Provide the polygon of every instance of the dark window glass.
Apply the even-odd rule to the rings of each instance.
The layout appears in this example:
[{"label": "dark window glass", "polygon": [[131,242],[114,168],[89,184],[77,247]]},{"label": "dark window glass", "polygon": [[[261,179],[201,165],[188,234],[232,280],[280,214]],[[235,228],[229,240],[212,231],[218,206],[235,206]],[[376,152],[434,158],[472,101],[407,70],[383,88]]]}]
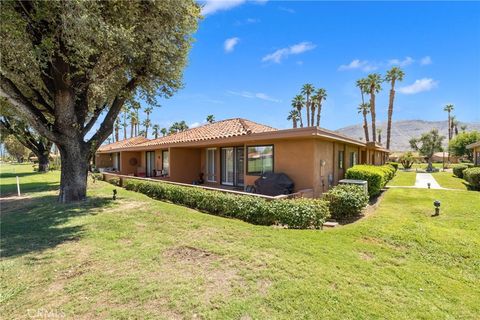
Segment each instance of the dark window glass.
[{"label": "dark window glass", "polygon": [[261,175],[267,172],[274,172],[273,163],[273,154],[274,150],[272,145],[268,146],[252,146],[248,147],[248,151],[247,174],[250,175]]}]

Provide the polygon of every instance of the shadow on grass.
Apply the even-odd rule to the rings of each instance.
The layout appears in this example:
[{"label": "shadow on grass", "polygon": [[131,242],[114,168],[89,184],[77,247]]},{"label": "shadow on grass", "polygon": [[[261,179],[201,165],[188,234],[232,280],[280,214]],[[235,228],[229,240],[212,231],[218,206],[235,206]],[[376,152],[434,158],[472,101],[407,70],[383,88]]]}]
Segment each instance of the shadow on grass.
[{"label": "shadow on grass", "polygon": [[30,172],[18,172],[20,173],[6,172],[0,173],[0,178],[2,179],[11,178],[15,178],[17,175],[19,178],[35,175],[42,175],[46,174],[45,172],[41,172],[33,171],[33,170]]},{"label": "shadow on grass", "polygon": [[[37,192],[50,191],[59,189],[59,182],[31,182],[29,183],[21,183],[20,185],[21,193],[33,192]],[[3,197],[11,195],[17,195],[17,187],[16,182],[12,184],[5,184],[0,186],[0,196]]]},{"label": "shadow on grass", "polygon": [[57,196],[46,196],[37,198],[2,199],[1,203],[2,210],[1,221],[1,237],[0,241],[2,258],[22,255],[33,252],[37,252],[56,247],[58,245],[68,241],[75,241],[81,238],[83,231],[83,225],[67,225],[72,218],[90,214],[101,206],[107,205],[112,199],[102,198],[90,198],[84,202],[66,205],[57,203]]}]

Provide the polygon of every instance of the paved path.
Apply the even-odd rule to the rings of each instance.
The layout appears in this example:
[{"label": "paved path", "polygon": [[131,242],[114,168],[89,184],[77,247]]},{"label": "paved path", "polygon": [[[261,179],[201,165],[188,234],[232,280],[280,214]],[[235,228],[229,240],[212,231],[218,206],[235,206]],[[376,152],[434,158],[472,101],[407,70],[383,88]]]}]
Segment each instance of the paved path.
[{"label": "paved path", "polygon": [[428,188],[428,183],[430,183],[430,188],[433,189],[443,189],[437,182],[433,176],[429,173],[417,173],[416,176],[415,187],[418,188]]}]

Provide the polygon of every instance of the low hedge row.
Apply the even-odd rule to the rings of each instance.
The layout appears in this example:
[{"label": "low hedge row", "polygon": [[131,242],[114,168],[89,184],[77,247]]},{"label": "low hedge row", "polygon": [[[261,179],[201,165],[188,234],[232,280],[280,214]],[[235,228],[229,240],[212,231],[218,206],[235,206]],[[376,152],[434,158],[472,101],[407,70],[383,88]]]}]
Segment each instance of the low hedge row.
[{"label": "low hedge row", "polygon": [[480,167],[471,167],[473,168],[468,168],[463,170],[463,175],[464,179],[468,182],[471,187],[476,190],[480,190]]},{"label": "low hedge row", "polygon": [[396,172],[398,170],[400,163],[396,162],[387,162],[387,164],[393,166]]},{"label": "low hedge row", "polygon": [[378,166],[370,165],[357,165],[350,168],[346,171],[346,178],[349,179],[366,180],[368,183],[368,192],[370,196],[374,196],[379,194],[382,188],[386,185],[388,181],[392,179],[395,174],[395,170],[393,166],[389,165]]},{"label": "low hedge row", "polygon": [[325,199],[329,201],[330,213],[333,218],[338,219],[344,219],[355,216],[360,214],[363,209],[368,203],[369,197],[365,194],[363,189],[356,185],[349,185],[345,184],[343,185],[338,185],[328,191],[324,196]]},{"label": "low hedge row", "polygon": [[285,225],[291,228],[319,228],[330,215],[328,202],[324,200],[310,199],[302,199],[269,201],[260,197],[237,195],[196,188],[163,183],[149,182],[130,179],[123,181],[125,189],[142,193],[152,198],[159,200],[166,200],[171,202],[216,215],[240,219],[250,223],[262,225],[269,225],[276,224]]},{"label": "low hedge row", "polygon": [[452,169],[453,170],[453,174],[459,178],[464,178],[464,170],[468,169],[473,167],[473,164],[456,164],[458,165],[454,165]]}]

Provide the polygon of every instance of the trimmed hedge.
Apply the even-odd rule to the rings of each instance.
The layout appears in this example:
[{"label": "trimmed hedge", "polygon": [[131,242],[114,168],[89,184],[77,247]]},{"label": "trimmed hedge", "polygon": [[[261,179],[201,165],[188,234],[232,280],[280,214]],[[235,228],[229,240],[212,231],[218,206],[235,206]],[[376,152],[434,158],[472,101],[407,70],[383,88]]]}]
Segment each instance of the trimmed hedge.
[{"label": "trimmed hedge", "polygon": [[453,174],[459,178],[463,178],[464,177],[464,173],[463,173],[465,169],[472,168],[473,166],[473,164],[458,164],[454,166],[453,165],[452,171],[453,169]]},{"label": "trimmed hedge", "polygon": [[387,162],[387,164],[393,166],[396,172],[398,169],[400,164],[397,162]]},{"label": "trimmed hedge", "polygon": [[476,190],[480,190],[480,167],[474,167],[466,169],[463,172],[463,176],[464,178],[469,184],[472,188]]},{"label": "trimmed hedge", "polygon": [[365,194],[363,189],[356,185],[350,185],[345,184],[341,185],[337,185],[326,193],[324,197],[329,201],[329,205],[331,216],[336,219],[343,219],[355,216],[360,214],[363,208],[365,208],[368,203],[369,197]]},{"label": "trimmed hedge", "polygon": [[395,169],[390,165],[377,166],[371,165],[357,165],[350,168],[346,171],[346,178],[349,179],[366,180],[368,183],[368,192],[370,196],[374,196],[379,194],[382,188],[386,185],[388,181],[392,179],[395,174]]},{"label": "trimmed hedge", "polygon": [[140,181],[132,179],[123,180],[124,186],[127,190],[139,192],[158,200],[164,200],[219,216],[235,218],[254,224],[265,225],[270,225],[275,224],[286,225],[291,228],[319,228],[330,215],[328,202],[324,200],[308,199],[280,200],[271,201],[258,197],[231,194],[191,187],[181,186],[165,183]]}]

